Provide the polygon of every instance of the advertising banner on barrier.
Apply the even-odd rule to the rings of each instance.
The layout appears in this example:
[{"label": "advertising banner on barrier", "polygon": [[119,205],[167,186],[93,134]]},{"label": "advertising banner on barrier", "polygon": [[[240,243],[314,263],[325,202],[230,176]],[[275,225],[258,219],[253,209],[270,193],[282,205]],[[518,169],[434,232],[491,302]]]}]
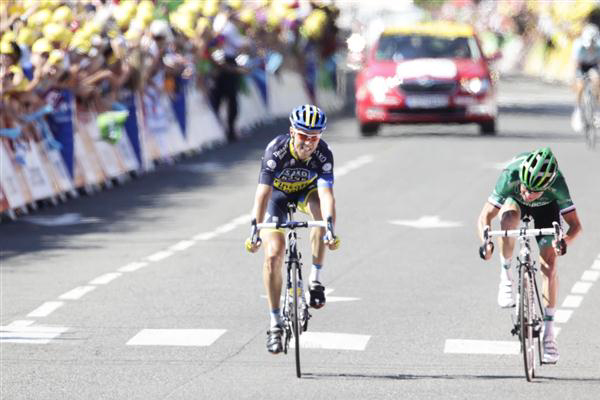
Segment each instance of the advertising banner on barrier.
[{"label": "advertising banner on barrier", "polygon": [[88,131],[87,127],[96,122],[88,120],[93,116],[89,113],[76,112],[76,119],[75,152],[76,167],[79,169],[76,172],[76,182],[80,183],[81,176],[86,185],[97,185],[103,183],[107,178],[98,155],[92,139]]},{"label": "advertising banner on barrier", "polygon": [[59,188],[60,192],[71,192],[74,188],[73,182],[70,177],[63,159],[59,151],[55,149],[46,148],[45,153],[47,157],[50,164],[54,171],[54,177]]},{"label": "advertising banner on barrier", "polygon": [[32,140],[27,143],[27,147],[23,155],[25,162],[23,166],[23,171],[34,200],[40,200],[49,198],[54,196],[55,194],[51,181],[38,153],[37,146],[35,142]]},{"label": "advertising banner on barrier", "polygon": [[23,190],[23,186],[19,177],[16,172],[12,162],[12,152],[6,148],[4,142],[0,140],[0,181],[2,184],[2,189],[5,197],[11,208],[18,208],[26,205],[27,201],[29,200]]}]

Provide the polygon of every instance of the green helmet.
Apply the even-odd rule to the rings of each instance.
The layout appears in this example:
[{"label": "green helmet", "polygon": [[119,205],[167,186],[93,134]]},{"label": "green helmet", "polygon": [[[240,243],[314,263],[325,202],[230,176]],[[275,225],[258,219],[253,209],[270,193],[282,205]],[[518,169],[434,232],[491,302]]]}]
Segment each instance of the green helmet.
[{"label": "green helmet", "polygon": [[535,150],[529,154],[521,164],[519,172],[520,179],[527,189],[531,191],[544,191],[553,183],[558,173],[558,165],[555,157],[549,147],[546,147]]}]

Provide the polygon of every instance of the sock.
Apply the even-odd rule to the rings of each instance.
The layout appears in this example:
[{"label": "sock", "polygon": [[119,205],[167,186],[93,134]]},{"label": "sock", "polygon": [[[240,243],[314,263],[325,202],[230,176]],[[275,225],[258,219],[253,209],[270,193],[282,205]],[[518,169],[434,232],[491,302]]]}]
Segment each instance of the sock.
[{"label": "sock", "polygon": [[281,317],[280,310],[279,308],[277,309],[272,309],[270,313],[271,327],[279,326],[283,325],[281,323]]},{"label": "sock", "polygon": [[312,264],[311,271],[309,278],[310,281],[317,281],[321,282],[320,278],[320,274],[322,269],[322,265],[314,264]]},{"label": "sock", "polygon": [[501,255],[500,254],[501,266],[501,279],[504,280],[512,280],[511,272],[510,268],[511,266],[512,258],[505,258]]},{"label": "sock", "polygon": [[553,332],[554,324],[554,320],[555,308],[552,308],[546,307],[545,311],[545,315],[544,322],[545,332],[544,337],[549,336],[554,337],[554,330]]}]

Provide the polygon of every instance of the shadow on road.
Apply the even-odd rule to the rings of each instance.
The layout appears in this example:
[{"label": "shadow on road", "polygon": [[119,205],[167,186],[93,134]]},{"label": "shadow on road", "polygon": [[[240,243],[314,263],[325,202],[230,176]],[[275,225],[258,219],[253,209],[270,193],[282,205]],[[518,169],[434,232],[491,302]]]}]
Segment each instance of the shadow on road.
[{"label": "shadow on road", "polygon": [[[260,159],[268,142],[276,135],[287,132],[289,125],[287,119],[282,118],[256,128],[250,135],[230,144],[208,149],[198,154],[179,159],[173,165],[158,165],[154,171],[112,188],[98,192],[91,196],[84,195],[53,207],[45,203],[31,215],[36,218],[62,216],[66,214],[79,215],[95,223],[87,223],[57,226],[45,226],[28,223],[22,217],[14,221],[3,221],[0,225],[0,269],[6,272],[6,261],[18,255],[57,249],[66,250],[107,246],[100,242],[93,246],[86,240],[84,245],[68,239],[81,234],[115,232],[122,233],[135,230],[142,222],[152,222],[153,217],[142,217],[141,210],[166,208],[170,206],[169,194],[184,195],[202,187],[209,187],[218,183],[234,186],[241,185],[243,177],[229,173],[236,164],[250,161],[254,163],[258,175]],[[199,164],[220,165],[219,171],[198,169]],[[201,199],[196,201],[198,209],[210,206],[209,202]]]}]

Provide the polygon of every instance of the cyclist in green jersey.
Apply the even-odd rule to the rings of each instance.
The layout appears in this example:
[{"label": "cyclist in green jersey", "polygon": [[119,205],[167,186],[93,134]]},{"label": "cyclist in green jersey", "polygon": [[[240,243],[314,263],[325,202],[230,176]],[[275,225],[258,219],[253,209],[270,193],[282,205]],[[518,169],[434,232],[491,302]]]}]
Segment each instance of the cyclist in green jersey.
[{"label": "cyclist in green jersey", "polygon": [[[581,225],[564,177],[550,148],[546,147],[519,155],[506,166],[499,178],[493,192],[484,205],[479,217],[478,225],[479,235],[483,244],[483,231],[486,226],[490,226],[493,219],[500,213],[501,230],[517,229],[522,216],[529,215],[535,220],[535,228],[545,228],[552,227],[552,221],[560,222],[561,215],[569,227],[561,243],[554,243],[552,236],[542,236],[537,239],[540,250],[540,262],[544,280],[544,295],[546,319],[544,333],[544,362],[557,363],[559,356],[554,333],[553,318],[557,301],[558,285],[556,257],[565,254],[567,247],[581,231]],[[515,238],[503,237],[500,241],[501,279],[499,284],[498,303],[502,308],[515,307],[515,291],[510,268],[515,242]],[[486,247],[480,249],[480,256],[486,260],[490,259],[494,249],[492,242]]]}]

